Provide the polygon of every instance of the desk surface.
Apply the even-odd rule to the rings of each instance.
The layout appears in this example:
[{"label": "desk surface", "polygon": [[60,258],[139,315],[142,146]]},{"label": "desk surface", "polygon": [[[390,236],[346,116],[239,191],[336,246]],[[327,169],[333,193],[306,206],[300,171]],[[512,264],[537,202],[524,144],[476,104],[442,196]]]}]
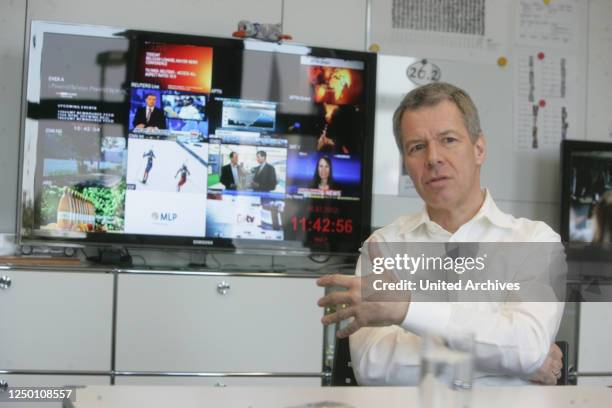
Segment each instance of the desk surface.
[{"label": "desk surface", "polygon": [[[145,406],[149,408],[176,407],[186,408],[197,407],[249,407],[253,408],[290,407],[299,407],[311,403],[327,401],[347,404],[356,408],[365,407],[384,407],[389,408],[418,406],[418,389],[413,387],[229,387],[225,388],[184,386],[125,386],[91,386],[77,390],[74,408],[123,408],[138,406]],[[485,387],[474,389],[471,408],[491,408],[521,407],[554,408],[597,408],[612,407],[612,389],[603,387],[575,386],[552,387],[536,386],[524,387]]]}]

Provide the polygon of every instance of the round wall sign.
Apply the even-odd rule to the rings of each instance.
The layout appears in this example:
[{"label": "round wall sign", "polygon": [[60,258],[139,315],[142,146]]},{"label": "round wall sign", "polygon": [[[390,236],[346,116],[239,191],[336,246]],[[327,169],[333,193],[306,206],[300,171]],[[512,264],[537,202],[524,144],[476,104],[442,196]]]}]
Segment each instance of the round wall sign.
[{"label": "round wall sign", "polygon": [[423,59],[408,66],[406,73],[407,76],[411,81],[417,85],[423,85],[427,84],[431,82],[436,82],[440,81],[441,77],[441,71],[439,67],[435,64],[425,59]]}]

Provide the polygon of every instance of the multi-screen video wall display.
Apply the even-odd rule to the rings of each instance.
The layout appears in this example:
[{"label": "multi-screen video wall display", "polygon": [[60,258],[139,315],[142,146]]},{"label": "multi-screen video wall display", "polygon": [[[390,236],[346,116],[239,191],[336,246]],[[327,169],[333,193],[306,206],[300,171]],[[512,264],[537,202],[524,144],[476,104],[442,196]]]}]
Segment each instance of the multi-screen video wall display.
[{"label": "multi-screen video wall display", "polygon": [[237,246],[303,249],[316,252],[355,253],[370,230],[371,172],[376,63],[374,54],[282,44],[139,31],[33,21],[31,28],[27,82],[27,114],[24,120],[21,223],[21,241],[160,245],[199,245],[230,248]]}]

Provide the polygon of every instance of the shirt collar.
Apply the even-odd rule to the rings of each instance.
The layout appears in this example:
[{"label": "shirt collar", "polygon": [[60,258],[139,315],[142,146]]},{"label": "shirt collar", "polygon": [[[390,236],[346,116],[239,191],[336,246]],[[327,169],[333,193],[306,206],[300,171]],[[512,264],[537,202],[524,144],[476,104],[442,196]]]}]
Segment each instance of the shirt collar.
[{"label": "shirt collar", "polygon": [[[480,219],[486,219],[493,225],[503,228],[512,228],[513,226],[511,220],[512,217],[500,210],[495,203],[488,189],[485,189],[485,199],[481,207],[474,217],[465,224],[474,222]],[[431,220],[425,207],[414,221],[409,223],[405,224],[403,229],[406,234],[413,231],[422,225],[428,225],[435,228],[441,228],[438,224]]]},{"label": "shirt collar", "polygon": [[479,211],[470,221],[476,220],[482,218],[486,218],[489,222],[495,226],[503,228],[513,228],[512,217],[508,214],[503,212],[498,208],[491,195],[488,189],[484,189],[486,194],[484,203]]}]

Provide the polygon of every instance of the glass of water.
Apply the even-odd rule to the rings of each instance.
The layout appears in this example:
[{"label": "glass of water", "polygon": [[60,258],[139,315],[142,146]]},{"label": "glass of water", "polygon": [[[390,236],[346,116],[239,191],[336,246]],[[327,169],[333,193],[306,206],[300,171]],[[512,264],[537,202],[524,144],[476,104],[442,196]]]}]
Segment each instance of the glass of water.
[{"label": "glass of water", "polygon": [[444,337],[428,334],[423,337],[421,352],[421,371],[419,385],[420,408],[469,408],[474,372],[474,336],[470,332],[455,335]]}]

